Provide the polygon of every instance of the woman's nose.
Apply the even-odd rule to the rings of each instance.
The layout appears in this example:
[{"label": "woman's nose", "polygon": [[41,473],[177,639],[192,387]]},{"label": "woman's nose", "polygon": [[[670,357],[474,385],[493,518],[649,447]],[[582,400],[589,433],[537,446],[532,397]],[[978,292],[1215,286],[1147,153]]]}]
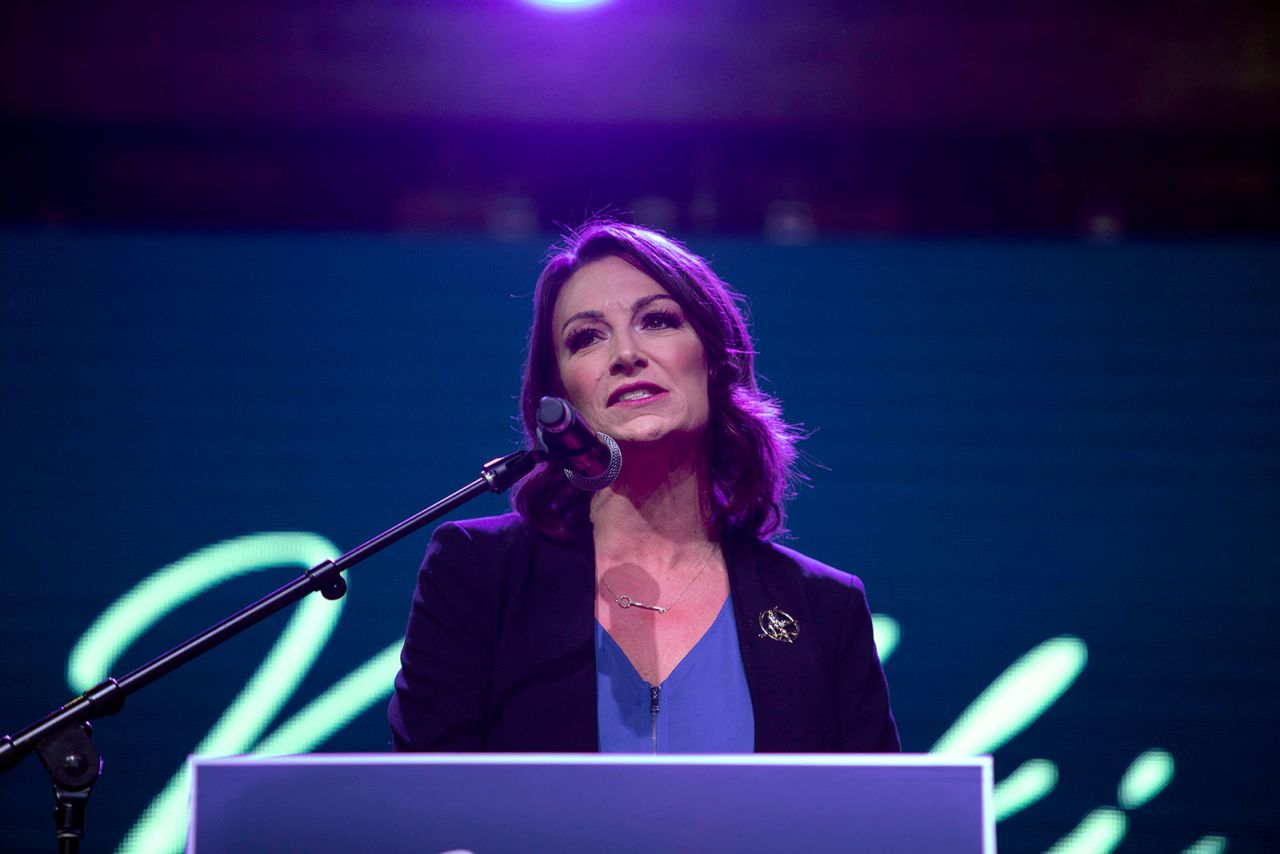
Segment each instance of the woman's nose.
[{"label": "woman's nose", "polygon": [[610,374],[629,376],[647,365],[647,359],[636,349],[634,341],[628,336],[619,336],[616,340],[616,347],[610,367]]}]

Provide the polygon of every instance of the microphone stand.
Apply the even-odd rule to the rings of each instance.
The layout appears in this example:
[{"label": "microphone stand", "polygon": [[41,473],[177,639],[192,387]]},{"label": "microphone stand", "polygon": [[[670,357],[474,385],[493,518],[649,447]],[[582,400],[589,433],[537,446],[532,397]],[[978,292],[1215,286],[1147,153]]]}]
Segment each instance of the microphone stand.
[{"label": "microphone stand", "polygon": [[127,697],[316,590],[326,598],[337,601],[348,591],[341,573],[485,492],[502,493],[548,456],[540,441],[534,448],[518,451],[484,464],[479,478],[336,559],[322,562],[280,588],[120,678],[110,677],[16,734],[0,737],[0,774],[8,771],[34,750],[38,754],[54,785],[56,835],[60,854],[76,854],[84,832],[85,809],[93,785],[101,772],[102,760],[92,742],[90,720],[118,713]]}]

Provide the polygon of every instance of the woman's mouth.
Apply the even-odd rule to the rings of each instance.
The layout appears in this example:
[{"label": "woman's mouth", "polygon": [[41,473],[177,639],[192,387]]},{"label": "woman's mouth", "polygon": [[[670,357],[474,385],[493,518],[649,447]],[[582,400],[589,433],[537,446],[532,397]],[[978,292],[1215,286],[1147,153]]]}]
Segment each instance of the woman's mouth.
[{"label": "woman's mouth", "polygon": [[647,384],[635,384],[622,387],[614,391],[609,397],[608,406],[628,404],[635,405],[646,403],[667,394],[666,390],[654,385]]}]

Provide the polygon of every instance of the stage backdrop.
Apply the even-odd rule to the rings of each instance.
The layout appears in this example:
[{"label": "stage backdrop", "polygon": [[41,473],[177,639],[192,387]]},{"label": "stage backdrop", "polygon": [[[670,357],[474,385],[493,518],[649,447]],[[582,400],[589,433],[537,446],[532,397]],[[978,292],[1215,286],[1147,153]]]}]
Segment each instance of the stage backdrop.
[{"label": "stage backdrop", "polygon": [[[865,579],[906,750],[994,753],[1002,851],[1192,852],[1277,850],[1274,774],[1280,706],[1280,586],[1274,577],[1280,537],[1280,245],[902,242],[773,247],[742,239],[693,242],[751,301],[763,375],[810,437],[804,444],[809,482],[793,505],[791,545]],[[0,731],[13,732],[106,675],[119,675],[324,558],[351,547],[476,476],[480,463],[516,447],[515,407],[529,298],[545,243],[494,243],[475,238],[12,233],[0,236],[3,283],[0,348],[3,595],[0,599]],[[183,841],[186,792],[179,772],[189,752],[387,751],[384,710],[426,531],[353,570],[349,598],[337,604],[315,597],[132,698],[94,734],[107,765],[88,810],[91,849],[172,850]],[[49,786],[34,756],[0,779],[0,844],[7,852],[52,850]],[[468,516],[503,512],[506,499],[490,496],[466,509]]]}]

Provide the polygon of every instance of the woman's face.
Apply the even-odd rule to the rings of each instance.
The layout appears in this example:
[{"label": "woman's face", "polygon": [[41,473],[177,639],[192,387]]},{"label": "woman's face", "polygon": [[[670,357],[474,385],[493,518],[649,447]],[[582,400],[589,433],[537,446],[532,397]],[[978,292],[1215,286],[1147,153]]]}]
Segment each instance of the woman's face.
[{"label": "woman's face", "polygon": [[570,401],[596,430],[605,432],[621,442],[651,442],[677,434],[697,437],[706,432],[709,416],[707,359],[704,346],[679,305],[659,283],[621,258],[610,256],[590,263],[578,270],[563,286],[555,303],[552,331],[561,381]]}]

